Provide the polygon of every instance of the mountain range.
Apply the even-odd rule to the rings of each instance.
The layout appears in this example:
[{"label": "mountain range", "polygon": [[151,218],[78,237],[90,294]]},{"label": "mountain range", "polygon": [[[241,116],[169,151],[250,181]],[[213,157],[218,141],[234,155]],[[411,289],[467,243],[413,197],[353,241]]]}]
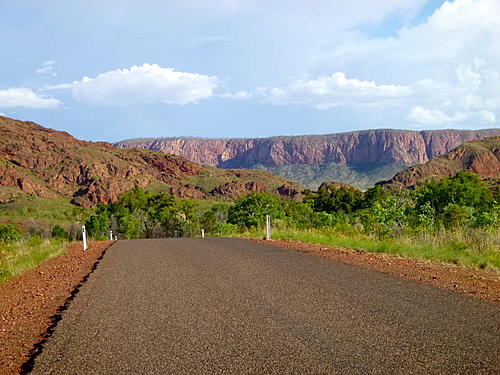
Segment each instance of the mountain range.
[{"label": "mountain range", "polygon": [[199,164],[181,157],[148,150],[130,150],[118,149],[105,142],[89,142],[76,139],[67,133],[46,128],[32,122],[26,122],[0,116],[0,203],[8,202],[21,192],[47,198],[68,200],[77,205],[90,206],[100,203],[114,202],[121,193],[137,185],[151,190],[165,191],[182,198],[211,199],[209,198],[232,199],[248,191],[257,190],[273,192],[291,197],[295,196],[302,190],[298,184],[265,171],[251,170],[229,170],[219,169]]},{"label": "mountain range", "polygon": [[310,188],[316,188],[324,181],[336,181],[352,185],[363,189],[373,185],[378,181],[392,178],[394,174],[412,165],[425,163],[434,158],[450,151],[462,143],[500,134],[500,129],[466,130],[437,130],[415,131],[386,129],[320,135],[286,136],[263,138],[234,139],[228,138],[146,138],[125,140],[113,144],[120,148],[147,149],[182,156],[194,162],[219,168],[243,168],[264,169],[287,178],[297,181]]}]

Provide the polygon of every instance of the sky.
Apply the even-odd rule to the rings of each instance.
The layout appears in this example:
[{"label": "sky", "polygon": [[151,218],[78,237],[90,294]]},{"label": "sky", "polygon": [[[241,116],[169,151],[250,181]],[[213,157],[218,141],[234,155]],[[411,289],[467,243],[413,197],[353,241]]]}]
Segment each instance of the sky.
[{"label": "sky", "polygon": [[198,136],[203,137],[264,137],[278,135],[318,134],[378,128],[394,128],[415,130],[451,128],[472,129],[500,127],[500,0],[307,0],[1,0],[0,8],[0,114],[68,132],[81,139],[112,141],[140,137]]}]

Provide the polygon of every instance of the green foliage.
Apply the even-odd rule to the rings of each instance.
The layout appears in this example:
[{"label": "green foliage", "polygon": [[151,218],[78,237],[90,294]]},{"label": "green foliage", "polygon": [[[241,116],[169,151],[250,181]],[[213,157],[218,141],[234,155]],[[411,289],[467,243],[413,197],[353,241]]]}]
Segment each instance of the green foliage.
[{"label": "green foliage", "polygon": [[248,228],[255,227],[262,227],[265,223],[266,215],[269,215],[276,219],[284,218],[283,201],[276,196],[263,192],[253,192],[245,196],[240,197],[232,207],[230,207],[228,214],[228,222],[239,226],[243,226]]},{"label": "green foliage", "polygon": [[10,224],[0,225],[0,241],[4,243],[11,243],[16,241],[20,238],[20,234],[16,229],[13,224],[8,223]]},{"label": "green foliage", "polygon": [[57,238],[62,240],[66,240],[68,241],[72,238],[70,238],[70,234],[62,227],[58,225],[57,225],[53,227],[51,234],[53,238]]},{"label": "green foliage", "polygon": [[352,212],[363,207],[363,193],[358,190],[345,187],[336,188],[332,187],[328,188],[322,188],[314,195],[308,198],[309,201],[315,211],[322,211],[330,213],[342,211],[346,213]]},{"label": "green foliage", "polygon": [[229,223],[219,222],[218,222],[213,225],[212,231],[211,229],[211,234],[215,236],[228,236],[236,234],[238,229],[237,225]]},{"label": "green foliage", "polygon": [[476,210],[487,210],[494,203],[492,192],[487,186],[482,183],[477,175],[470,172],[458,172],[455,176],[428,183],[417,190],[415,194],[415,205],[417,209],[426,205],[424,204],[429,204],[435,212],[437,217],[441,218],[447,206],[451,204],[462,206],[470,207]]}]

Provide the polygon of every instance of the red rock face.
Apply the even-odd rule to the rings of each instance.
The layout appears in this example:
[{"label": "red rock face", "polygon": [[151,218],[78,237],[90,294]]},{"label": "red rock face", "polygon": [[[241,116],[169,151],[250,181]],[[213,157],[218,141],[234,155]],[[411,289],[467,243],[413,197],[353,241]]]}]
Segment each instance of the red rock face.
[{"label": "red rock face", "polygon": [[266,166],[275,166],[295,164],[323,164],[329,162],[352,164],[373,164],[377,165],[394,164],[411,164],[424,163],[437,156],[444,154],[462,143],[494,135],[500,135],[500,128],[474,131],[444,130],[419,132],[396,130],[375,130],[323,135],[278,137],[250,139],[224,139],[178,138],[141,139],[118,142],[115,146],[125,148],[149,149],[182,156],[195,162],[218,167],[231,168],[247,168],[259,164]]},{"label": "red rock face", "polygon": [[491,178],[496,179],[500,178],[500,137],[492,137],[484,139],[465,143],[442,156],[433,159],[426,163],[411,167],[398,173],[390,180],[377,183],[388,189],[392,190],[404,188],[413,188],[417,187],[424,181],[430,178],[437,179],[454,175],[459,171],[470,171],[478,174],[483,178]]},{"label": "red rock face", "polygon": [[62,198],[71,197],[73,203],[85,206],[116,201],[121,193],[137,185],[145,187],[152,183],[164,183],[173,186],[180,185],[179,180],[200,173],[205,167],[180,157],[146,151],[118,150],[109,144],[80,141],[66,133],[44,128],[34,123],[17,121],[0,116],[0,186],[8,186],[17,188],[27,193],[49,198]]}]

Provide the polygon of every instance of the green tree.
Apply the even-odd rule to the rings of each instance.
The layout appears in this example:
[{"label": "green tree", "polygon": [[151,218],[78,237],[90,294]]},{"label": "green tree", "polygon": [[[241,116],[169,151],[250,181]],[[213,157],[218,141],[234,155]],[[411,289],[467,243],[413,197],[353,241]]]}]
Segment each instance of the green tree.
[{"label": "green tree", "polygon": [[417,211],[428,203],[435,212],[437,218],[441,219],[446,207],[451,204],[462,206],[470,207],[476,210],[487,210],[493,203],[493,196],[491,190],[485,185],[481,181],[475,173],[461,171],[454,176],[436,181],[429,182],[420,188],[415,192],[415,204]]},{"label": "green tree", "polygon": [[308,201],[311,201],[314,211],[322,211],[330,213],[341,211],[349,213],[359,209],[363,207],[363,193],[358,190],[345,187],[336,188],[332,187],[328,188],[322,187],[324,188],[319,189],[316,195],[308,198]]},{"label": "green tree", "polygon": [[280,219],[284,217],[283,202],[281,199],[274,195],[263,192],[253,192],[245,196],[239,198],[234,205],[229,208],[228,217],[228,222],[240,226],[244,226],[248,228],[255,227],[262,227],[265,223],[266,214],[275,219]]}]

